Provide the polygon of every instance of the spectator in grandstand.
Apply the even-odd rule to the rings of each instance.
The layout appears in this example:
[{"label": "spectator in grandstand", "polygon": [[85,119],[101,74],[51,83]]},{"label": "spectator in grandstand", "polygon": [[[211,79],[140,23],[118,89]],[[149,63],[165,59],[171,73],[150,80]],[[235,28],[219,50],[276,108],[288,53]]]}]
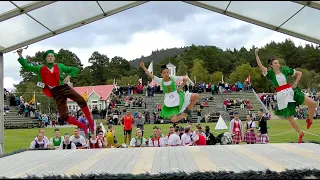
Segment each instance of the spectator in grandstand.
[{"label": "spectator in grandstand", "polygon": [[142,132],[143,131],[139,128],[137,128],[136,131],[136,137],[132,138],[130,142],[130,146],[133,147],[144,147],[146,146],[146,142],[147,140],[143,137]]},{"label": "spectator in grandstand", "polygon": [[44,113],[43,118],[45,123],[45,127],[47,127],[49,124],[49,117],[45,114]]},{"label": "spectator in grandstand", "polygon": [[85,117],[84,113],[82,112],[80,112],[80,117],[79,115],[78,121],[86,125],[86,129],[80,128],[79,127],[80,131],[80,135],[84,137],[87,135],[85,135],[85,131],[87,131],[88,127],[87,129],[88,125],[88,122],[86,118]]},{"label": "spectator in grandstand", "polygon": [[30,145],[30,149],[45,149],[48,147],[48,143],[47,140],[46,142],[42,133],[38,133],[36,139],[32,141]]},{"label": "spectator in grandstand", "polygon": [[71,141],[76,145],[77,149],[84,149],[88,146],[87,145],[86,141],[84,137],[80,135],[80,131],[79,128],[75,128],[74,131],[74,136],[73,134],[70,138],[70,142]]},{"label": "spectator in grandstand", "polygon": [[51,137],[50,140],[49,146],[56,149],[60,147],[61,144],[64,139],[63,136],[60,136],[60,132],[59,129],[55,129],[55,135],[52,139]]},{"label": "spectator in grandstand", "polygon": [[60,150],[67,149],[77,149],[77,148],[74,142],[70,141],[70,136],[67,132],[66,134],[65,132],[64,139],[61,144],[59,148]]},{"label": "spectator in grandstand", "polygon": [[56,126],[57,119],[54,115],[53,117],[53,114],[51,114],[51,122],[52,128],[55,128]]},{"label": "spectator in grandstand", "polygon": [[240,118],[239,120],[239,116],[238,112],[236,112],[234,113],[234,117],[230,122],[230,132],[233,136],[233,138],[232,139],[234,144],[239,144],[242,140],[242,124]]},{"label": "spectator in grandstand", "polygon": [[199,107],[197,111],[197,123],[199,124],[201,122],[202,118],[202,109]]},{"label": "spectator in grandstand", "polygon": [[153,129],[153,136],[150,137],[148,142],[148,146],[151,147],[164,147],[165,145],[164,138],[160,136],[159,135],[159,128],[155,126]]},{"label": "spectator in grandstand", "polygon": [[142,132],[142,137],[144,134],[144,129],[145,117],[142,116],[142,113],[139,112],[138,114],[135,123],[136,121],[136,128],[139,128]]},{"label": "spectator in grandstand", "polygon": [[245,132],[244,141],[245,142],[248,144],[255,144],[256,142],[256,135],[254,131],[254,130],[256,126],[254,121],[253,120],[252,114],[248,114],[247,116],[247,120],[245,124],[246,134]]},{"label": "spectator in grandstand", "polygon": [[119,116],[118,113],[119,113],[117,109],[113,114],[112,121],[111,123],[114,125],[118,125],[117,124],[119,120]]}]

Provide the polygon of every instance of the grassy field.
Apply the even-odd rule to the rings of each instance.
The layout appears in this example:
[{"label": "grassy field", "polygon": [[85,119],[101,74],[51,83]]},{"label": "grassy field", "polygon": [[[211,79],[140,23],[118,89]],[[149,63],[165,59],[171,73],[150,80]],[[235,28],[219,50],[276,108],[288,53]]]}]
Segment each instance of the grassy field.
[{"label": "grassy field", "polygon": [[[4,131],[5,137],[4,141],[5,153],[7,153],[23,148],[29,148],[31,142],[35,137],[38,132],[38,129],[9,129]],[[297,133],[293,130],[287,120],[272,120],[268,121],[270,141],[272,143],[284,143],[293,141],[297,141],[298,137]],[[306,124],[304,120],[297,120],[298,123],[303,131],[306,131],[304,141],[308,141],[312,140],[316,141],[320,141],[320,120],[314,120],[314,124],[312,125],[311,129],[307,130],[306,128]],[[216,123],[202,123],[203,126],[209,125],[212,132],[215,136],[227,130],[214,130]],[[123,143],[123,130],[121,126],[116,126],[116,136],[121,144]],[[149,137],[152,133],[152,128],[156,125],[152,124],[145,124],[145,137]],[[163,134],[167,134],[170,124],[157,124],[157,126],[161,128]],[[45,135],[49,138],[54,136],[54,129],[50,127],[45,129]],[[60,129],[61,135],[67,132],[73,134],[73,127],[65,127]],[[188,124],[179,124],[179,126],[185,126]],[[133,133],[135,136],[135,132],[133,129]],[[313,134],[307,134],[311,132]],[[229,123],[226,124],[229,126]]]}]

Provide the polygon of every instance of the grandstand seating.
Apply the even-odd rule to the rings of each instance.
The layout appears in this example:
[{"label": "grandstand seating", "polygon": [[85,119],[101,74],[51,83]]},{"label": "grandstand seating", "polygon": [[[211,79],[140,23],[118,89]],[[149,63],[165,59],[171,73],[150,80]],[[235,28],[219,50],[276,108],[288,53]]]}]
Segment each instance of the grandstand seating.
[{"label": "grandstand seating", "polygon": [[6,129],[27,128],[31,128],[40,127],[40,123],[36,119],[32,119],[29,117],[25,117],[21,115],[18,114],[18,110],[17,107],[13,106],[9,106],[9,102],[10,101],[5,100],[3,104],[8,105],[10,110],[8,111],[10,112],[5,112],[4,119],[4,128]]},{"label": "grandstand seating", "polygon": [[[202,98],[208,98],[213,97],[213,100],[207,100],[208,104],[208,106],[204,107],[202,112],[203,115],[207,115],[213,112],[219,112],[225,121],[229,121],[231,118],[229,115],[230,110],[232,110],[232,108],[225,110],[223,103],[225,99],[232,99],[232,100],[237,98],[244,99],[248,99],[251,103],[252,107],[251,111],[256,113],[256,115],[260,108],[262,108],[260,103],[252,92],[233,92],[229,94],[218,95],[216,94],[212,96],[211,93],[200,93],[200,98],[201,104],[203,103]],[[121,111],[124,109],[126,109],[132,112],[136,111],[140,112],[149,111],[150,114],[152,114],[157,103],[161,103],[162,105],[164,96],[163,94],[155,94],[154,97],[150,97],[146,98],[144,94],[141,95],[133,95],[134,98],[139,97],[141,97],[146,100],[147,104],[147,111],[144,107],[126,107],[125,108],[124,103],[120,104],[117,104],[119,110]],[[238,113],[239,111],[240,119],[246,119],[246,116],[248,112],[247,110],[240,110],[240,107],[235,106],[235,110],[236,109]],[[197,122],[197,113],[196,109],[200,106],[198,105],[194,106],[194,111],[190,114],[192,114],[192,118],[191,122]],[[214,122],[218,120],[219,116],[213,115],[211,115],[209,121]],[[165,122],[169,122],[169,120],[165,120]],[[151,120],[153,116],[151,115]]]}]

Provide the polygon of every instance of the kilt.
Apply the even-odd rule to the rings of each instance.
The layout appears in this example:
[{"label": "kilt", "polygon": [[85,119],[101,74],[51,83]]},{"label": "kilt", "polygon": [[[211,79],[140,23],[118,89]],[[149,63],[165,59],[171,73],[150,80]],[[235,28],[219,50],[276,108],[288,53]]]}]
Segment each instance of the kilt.
[{"label": "kilt", "polygon": [[257,135],[256,142],[256,143],[265,144],[269,142],[269,138],[268,134],[261,134],[260,130]]},{"label": "kilt", "polygon": [[232,138],[233,143],[238,143],[242,141],[242,137],[240,132],[235,132],[233,137]]},{"label": "kilt", "polygon": [[52,121],[52,126],[56,125],[56,121]]},{"label": "kilt", "polygon": [[245,136],[244,137],[244,142],[251,143],[256,143],[256,135],[254,131],[249,131],[251,132],[246,132]]}]

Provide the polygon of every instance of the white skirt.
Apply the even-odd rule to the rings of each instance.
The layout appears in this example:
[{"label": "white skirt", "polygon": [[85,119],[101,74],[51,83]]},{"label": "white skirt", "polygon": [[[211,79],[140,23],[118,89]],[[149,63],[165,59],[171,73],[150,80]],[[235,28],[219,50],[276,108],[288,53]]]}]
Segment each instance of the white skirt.
[{"label": "white skirt", "polygon": [[294,92],[292,88],[289,88],[285,89],[279,92],[277,92],[276,97],[277,97],[277,101],[278,109],[281,110],[287,108],[289,102],[296,102],[293,100],[294,96]]},{"label": "white skirt", "polygon": [[184,102],[181,109],[179,113],[183,113],[190,104],[191,100],[191,95],[193,94],[188,91],[186,91],[185,94],[184,98]]}]

